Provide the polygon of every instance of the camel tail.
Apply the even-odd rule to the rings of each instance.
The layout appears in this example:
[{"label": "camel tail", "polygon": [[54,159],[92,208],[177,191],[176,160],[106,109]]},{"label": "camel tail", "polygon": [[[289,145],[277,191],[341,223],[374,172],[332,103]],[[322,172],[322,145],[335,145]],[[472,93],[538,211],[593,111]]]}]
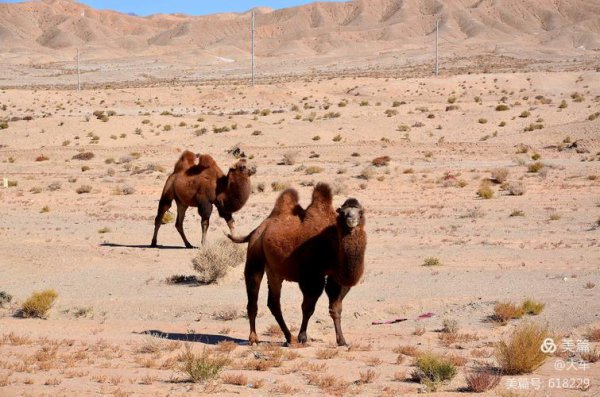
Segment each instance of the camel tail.
[{"label": "camel tail", "polygon": [[253,235],[256,230],[256,229],[252,231],[252,232],[245,236],[234,236],[229,233],[225,235],[231,240],[231,241],[237,244],[239,244],[248,243],[252,235]]}]

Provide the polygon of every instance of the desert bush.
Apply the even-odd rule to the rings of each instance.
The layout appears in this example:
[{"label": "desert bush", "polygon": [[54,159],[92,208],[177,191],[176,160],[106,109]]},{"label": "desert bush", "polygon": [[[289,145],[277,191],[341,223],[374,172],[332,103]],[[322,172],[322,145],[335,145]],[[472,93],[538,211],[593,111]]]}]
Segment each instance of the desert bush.
[{"label": "desert bush", "polygon": [[228,384],[240,386],[244,386],[248,385],[248,379],[245,375],[240,373],[241,374],[225,374],[220,377],[224,384]]},{"label": "desert bush", "polygon": [[494,309],[494,313],[492,316],[492,320],[500,323],[504,326],[510,319],[519,319],[524,315],[524,311],[522,307],[516,305],[511,302],[503,302],[495,305]]},{"label": "desert bush", "polygon": [[450,105],[445,108],[445,110],[446,112],[460,109],[461,108],[457,105]]},{"label": "desert bush", "polygon": [[273,191],[281,191],[286,189],[290,186],[288,184],[284,182],[275,181],[271,183],[271,187]]},{"label": "desert bush", "polygon": [[100,234],[104,234],[109,233],[112,231],[111,229],[107,227],[102,227],[104,228],[98,229],[98,233]]},{"label": "desert bush", "polygon": [[441,264],[440,260],[438,258],[434,257],[428,257],[426,258],[425,258],[423,263],[422,266],[430,267],[431,266],[440,266]]},{"label": "desert bush", "polygon": [[500,127],[504,127],[506,126],[506,122],[505,121],[501,121],[498,126]]},{"label": "desert bush", "polygon": [[454,104],[456,102],[457,98],[454,96],[452,96],[448,98],[447,101],[450,104]]},{"label": "desert bush", "polygon": [[478,123],[483,124],[485,124],[489,121],[485,118],[480,118],[479,120],[478,118]]},{"label": "desert bush", "polygon": [[50,310],[54,303],[58,295],[53,289],[48,289],[43,291],[38,292],[34,292],[21,306],[21,312],[24,317],[28,317],[47,318],[48,311]]},{"label": "desert bush", "polygon": [[488,183],[482,183],[480,187],[477,192],[478,196],[484,199],[489,199],[493,198],[494,194],[494,192],[491,188]]},{"label": "desert bush", "polygon": [[507,340],[503,340],[499,342],[496,348],[496,358],[503,373],[510,375],[517,375],[526,373],[530,373],[542,365],[546,358],[546,354],[541,351],[540,347],[545,339],[550,335],[546,327],[533,323],[526,323],[518,327]]},{"label": "desert bush", "polygon": [[600,342],[600,327],[596,327],[589,330],[586,335],[590,342]]},{"label": "desert bush", "polygon": [[545,165],[541,162],[537,161],[528,165],[528,172],[531,173],[536,173],[540,171],[544,166]]},{"label": "desert bush", "polygon": [[397,131],[402,132],[409,132],[411,130],[410,126],[409,126],[405,124],[402,124],[398,126]]},{"label": "desert bush", "polygon": [[375,175],[375,170],[373,166],[367,166],[361,171],[358,177],[362,179],[368,180],[372,179]]},{"label": "desert bush", "polygon": [[10,126],[9,125],[7,122],[3,121],[1,122],[0,123],[0,130],[6,129]]},{"label": "desert bush", "polygon": [[92,187],[89,185],[83,185],[76,189],[76,191],[79,195],[80,194],[90,193],[92,191]]},{"label": "desert bush", "polygon": [[533,153],[533,155],[531,157],[532,160],[536,161],[540,159],[541,157],[542,156],[538,153]]},{"label": "desert bush", "polygon": [[282,159],[281,164],[286,165],[294,165],[297,161],[297,159],[299,155],[299,151],[289,151],[284,154]]},{"label": "desert bush", "polygon": [[469,371],[465,376],[466,381],[468,390],[477,393],[482,393],[488,391],[492,389],[498,385],[501,379],[501,374],[496,370],[492,368],[479,368]]},{"label": "desert bush", "polygon": [[568,106],[568,105],[567,101],[563,99],[558,107],[561,109],[567,108]]},{"label": "desert bush", "polygon": [[521,118],[526,118],[530,116],[532,114],[528,111],[524,111],[518,116]]},{"label": "desert bush", "polygon": [[491,173],[491,178],[494,182],[498,183],[502,183],[506,181],[508,177],[509,173],[508,169],[504,168],[500,168],[498,169],[494,169]]},{"label": "desert bush", "polygon": [[0,308],[4,307],[4,306],[12,301],[12,295],[4,291],[0,291]]},{"label": "desert bush", "polygon": [[245,249],[239,245],[233,243],[225,239],[221,239],[214,243],[204,245],[198,249],[196,256],[192,260],[193,267],[198,273],[198,280],[202,283],[209,284],[214,283],[225,276],[229,268],[239,265],[245,259]]},{"label": "desert bush", "polygon": [[509,110],[509,106],[505,104],[500,104],[496,106],[495,110],[498,111],[505,111]]},{"label": "desert bush", "polygon": [[600,347],[597,347],[593,349],[590,348],[590,351],[581,353],[580,355],[582,360],[589,363],[595,363],[600,361]]},{"label": "desert bush", "polygon": [[526,132],[530,132],[536,130],[543,129],[544,127],[544,125],[540,123],[531,123],[530,125],[524,128],[525,133]]},{"label": "desert bush", "polygon": [[545,304],[540,302],[536,302],[536,301],[530,299],[526,299],[522,304],[522,308],[525,314],[532,315],[537,315],[541,313],[545,306]]},{"label": "desert bush", "polygon": [[72,157],[73,160],[83,160],[85,161],[93,159],[95,156],[93,152],[82,152],[77,154]]},{"label": "desert bush", "polygon": [[315,166],[310,166],[305,169],[305,173],[308,175],[311,175],[323,172],[325,170],[321,167]]},{"label": "desert bush", "polygon": [[43,213],[47,213],[50,212],[50,207],[46,205],[47,206],[42,207],[41,211],[39,212]]},{"label": "desert bush", "polygon": [[178,356],[179,366],[179,371],[188,376],[192,382],[198,383],[203,382],[217,378],[222,369],[231,361],[225,355],[215,355],[209,350],[205,348],[202,353],[198,355],[192,352],[190,346],[186,345],[185,351]]},{"label": "desert bush", "polygon": [[42,155],[37,156],[35,160],[37,162],[48,161],[49,159],[50,158],[46,156],[42,154]]},{"label": "desert bush", "polygon": [[509,216],[510,217],[524,217],[525,215],[525,213],[521,210],[513,210]]},{"label": "desert bush", "polygon": [[339,134],[338,134],[332,138],[332,141],[335,142],[340,142],[342,140],[342,136]]},{"label": "desert bush", "polygon": [[457,333],[459,329],[458,321],[454,319],[446,318],[444,319],[443,320],[442,327],[441,331],[445,333]]},{"label": "desert bush", "polygon": [[380,156],[382,157],[378,157],[372,160],[372,165],[376,167],[379,167],[386,166],[389,164],[390,158],[389,156]]},{"label": "desert bush", "polygon": [[411,374],[412,379],[425,385],[431,391],[436,391],[437,389],[442,383],[451,380],[456,375],[457,371],[456,367],[447,359],[436,355],[432,353],[423,353],[417,357],[415,363],[417,368]]},{"label": "desert bush", "polygon": [[526,190],[524,186],[521,182],[513,182],[508,185],[508,189],[507,189],[510,195],[519,196],[523,195],[526,191]]}]

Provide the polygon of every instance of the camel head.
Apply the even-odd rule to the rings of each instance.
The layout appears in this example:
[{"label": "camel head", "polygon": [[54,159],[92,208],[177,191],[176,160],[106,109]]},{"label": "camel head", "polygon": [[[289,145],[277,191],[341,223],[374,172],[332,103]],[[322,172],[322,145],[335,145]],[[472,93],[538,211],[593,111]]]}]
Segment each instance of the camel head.
[{"label": "camel head", "polygon": [[241,176],[249,177],[255,174],[256,172],[256,167],[248,167],[247,162],[245,159],[241,159],[232,166],[229,170],[228,176],[233,174]]},{"label": "camel head", "polygon": [[338,217],[338,221],[342,224],[346,226],[351,230],[364,223],[364,210],[361,204],[355,198],[350,198],[345,201],[341,207],[337,209]]}]

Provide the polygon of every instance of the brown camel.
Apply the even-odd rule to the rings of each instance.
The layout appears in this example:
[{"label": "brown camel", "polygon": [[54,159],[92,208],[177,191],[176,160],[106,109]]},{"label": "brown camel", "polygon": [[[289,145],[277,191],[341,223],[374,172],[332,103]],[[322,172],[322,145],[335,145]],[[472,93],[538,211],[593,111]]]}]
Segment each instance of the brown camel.
[{"label": "brown camel", "polygon": [[324,289],[329,299],[329,311],[335,326],[337,345],[346,345],[341,326],[342,301],[352,286],[358,283],[364,271],[364,255],[366,247],[365,219],[363,208],[355,198],[348,199],[336,212],[332,205],[332,195],[330,187],[325,184],[318,184],[314,189],[311,203],[305,210],[298,203],[298,194],[293,188],[282,192],[268,218],[246,237],[237,238],[229,236],[232,241],[239,243],[248,242],[245,277],[248,300],[247,308],[250,325],[249,343],[258,343],[255,325],[258,307],[257,300],[262,279],[266,271],[268,282],[268,306],[283,332],[287,343],[291,343],[291,334],[283,318],[280,303],[281,288],[283,280],[298,282],[303,295],[302,309],[303,317],[298,336],[299,343],[306,343],[308,322],[314,311],[317,302]]},{"label": "brown camel", "polygon": [[184,233],[183,224],[185,213],[188,207],[197,207],[202,220],[202,245],[206,243],[206,235],[213,204],[217,207],[219,215],[226,221],[231,233],[233,233],[234,225],[233,213],[239,211],[248,200],[251,190],[250,176],[256,172],[252,169],[248,168],[244,159],[240,160],[231,167],[226,176],[210,155],[196,155],[189,151],[184,151],[175,165],[173,173],[169,176],[165,184],[159,203],[151,246],[157,246],[157,236],[164,214],[171,206],[173,199],[177,205],[177,219],[175,225],[187,248],[192,248]]}]

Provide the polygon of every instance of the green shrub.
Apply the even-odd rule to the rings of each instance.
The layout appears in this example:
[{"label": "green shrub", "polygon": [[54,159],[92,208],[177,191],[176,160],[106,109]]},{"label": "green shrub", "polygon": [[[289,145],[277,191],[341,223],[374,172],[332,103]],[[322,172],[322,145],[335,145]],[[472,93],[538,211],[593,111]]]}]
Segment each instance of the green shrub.
[{"label": "green shrub", "polygon": [[190,346],[186,344],[186,348],[185,352],[181,353],[178,358],[179,364],[179,371],[189,376],[190,380],[195,383],[203,382],[217,378],[221,371],[230,361],[226,356],[213,354],[210,350],[204,348],[202,354],[198,355],[192,352]]},{"label": "green shrub", "polygon": [[432,266],[440,266],[441,264],[440,260],[438,258],[434,257],[426,257],[422,265],[423,266],[429,267]]},{"label": "green shrub", "polygon": [[457,374],[457,370],[454,364],[447,359],[436,355],[432,353],[424,353],[416,357],[415,363],[417,368],[411,375],[412,379],[425,385],[431,391],[436,391],[439,386],[444,382],[449,381]]}]

